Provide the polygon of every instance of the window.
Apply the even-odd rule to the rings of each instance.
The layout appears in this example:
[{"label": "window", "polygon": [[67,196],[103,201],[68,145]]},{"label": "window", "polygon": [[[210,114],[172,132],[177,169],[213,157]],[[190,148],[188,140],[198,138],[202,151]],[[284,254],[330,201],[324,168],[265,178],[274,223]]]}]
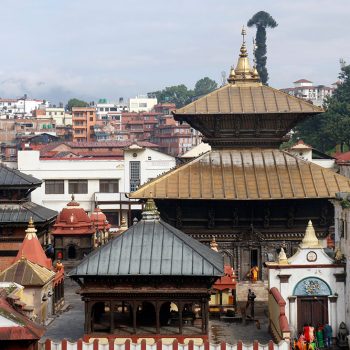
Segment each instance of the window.
[{"label": "window", "polygon": [[90,121],[93,121],[95,119],[92,117],[90,117]]},{"label": "window", "polygon": [[45,183],[45,194],[64,194],[64,180],[46,180]]},{"label": "window", "polygon": [[138,161],[131,161],[130,164],[130,191],[132,192],[136,190],[140,184],[140,162]]},{"label": "window", "polygon": [[139,107],[142,108],[143,108],[147,107],[147,103],[139,103]]},{"label": "window", "polygon": [[69,180],[69,194],[83,194],[88,193],[88,181],[86,180]]},{"label": "window", "polygon": [[118,180],[114,179],[111,179],[107,180],[100,180],[99,182],[100,188],[100,192],[103,193],[118,193],[119,191]]},{"label": "window", "polygon": [[95,112],[91,111],[89,113],[90,115],[94,115],[92,114]]}]

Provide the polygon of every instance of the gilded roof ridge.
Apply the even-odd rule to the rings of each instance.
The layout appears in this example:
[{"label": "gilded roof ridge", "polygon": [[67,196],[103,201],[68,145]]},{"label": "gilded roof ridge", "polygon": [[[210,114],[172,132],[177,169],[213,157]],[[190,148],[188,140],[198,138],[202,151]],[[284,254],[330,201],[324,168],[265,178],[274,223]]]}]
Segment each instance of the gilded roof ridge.
[{"label": "gilded roof ridge", "polygon": [[[188,166],[193,162],[205,156],[208,153],[213,151],[211,150],[208,151],[189,161],[178,166],[176,166],[163,173],[159,175],[155,178],[150,180],[151,181],[146,182],[137,189],[136,191],[129,194],[129,198],[133,198],[133,193],[137,192],[143,188],[144,187],[153,183],[155,183],[160,180],[161,180],[168,175],[175,173]],[[149,196],[153,197],[154,198],[158,198],[153,196],[155,195],[153,194],[155,193],[150,192]]]},{"label": "gilded roof ridge", "polygon": [[[232,115],[239,114],[263,114],[286,113],[307,113],[312,114],[325,112],[322,108],[313,104],[307,100],[290,95],[285,92],[267,85],[260,84],[260,83],[253,82],[249,84],[235,84],[229,83],[222,86],[206,95],[201,97],[194,101],[184,106],[171,112],[174,116],[199,115],[214,115],[228,114]],[[236,112],[231,110],[209,111],[208,110],[200,112],[196,111],[189,111],[193,108],[198,109],[194,107],[206,100],[207,105],[207,99],[211,97],[215,98],[221,91],[232,90],[230,89],[240,91],[244,90],[258,89],[263,91],[269,90],[274,94],[282,97],[287,99],[287,101],[292,101],[303,106],[311,107],[313,111],[307,110],[303,111],[301,106],[301,110],[295,111],[289,107],[290,110],[264,111],[251,111],[247,112],[243,111],[238,111]],[[235,96],[230,95],[229,100],[233,100]]]}]

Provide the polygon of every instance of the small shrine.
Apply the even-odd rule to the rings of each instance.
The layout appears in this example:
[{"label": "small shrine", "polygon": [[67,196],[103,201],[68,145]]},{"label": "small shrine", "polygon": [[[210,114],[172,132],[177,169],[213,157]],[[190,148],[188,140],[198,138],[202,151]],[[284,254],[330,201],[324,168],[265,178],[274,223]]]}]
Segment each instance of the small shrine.
[{"label": "small shrine", "polygon": [[0,273],[0,282],[14,282],[24,287],[23,298],[20,302],[25,302],[25,307],[27,311],[32,310],[36,321],[41,324],[45,324],[50,317],[63,307],[64,303],[64,270],[63,266],[55,267],[53,265],[51,259],[47,258],[37,236],[37,231],[31,218],[29,222],[25,237],[19,249],[19,251],[12,265]]},{"label": "small shrine", "polygon": [[[232,316],[235,314],[237,305],[236,294],[236,286],[237,282],[234,270],[230,265],[224,264],[224,276],[220,277],[215,283],[212,288],[212,293],[211,298],[209,304],[209,310],[211,315],[221,315]],[[210,244],[211,249],[218,252],[218,245],[214,236]]]},{"label": "small shrine", "polygon": [[108,221],[105,214],[103,213],[99,207],[96,207],[90,216],[90,219],[92,223],[95,230],[94,242],[94,246],[97,247],[103,245],[108,242],[109,238],[109,230],[111,226]]},{"label": "small shrine", "polygon": [[151,342],[163,338],[177,339],[181,342],[191,339],[203,340],[208,338],[208,302],[210,298],[212,285],[224,274],[223,256],[161,220],[153,199],[148,199],[140,221],[136,223],[124,232],[90,254],[70,272],[69,276],[81,286],[80,293],[85,305],[85,339],[100,337],[130,339],[136,342],[143,338]]},{"label": "small shrine", "polygon": [[72,195],[72,199],[67,205],[59,214],[53,227],[52,234],[54,238],[54,249],[55,259],[62,260],[80,260],[92,250],[94,246],[93,238],[96,232],[93,223],[88,215]]},{"label": "small shrine", "polygon": [[[289,322],[290,328],[294,336],[301,332],[304,325],[309,324],[315,327],[321,325],[330,324],[333,330],[333,335],[337,334],[339,325],[345,318],[345,264],[332,258],[327,254],[317,238],[311,221],[309,221],[304,237],[298,248],[297,252],[288,259],[283,248],[280,249],[278,261],[274,262],[267,262],[269,286],[270,290],[275,287],[280,293],[282,298],[286,301],[285,310],[285,314]],[[270,327],[273,331],[274,325],[270,323]]]}]

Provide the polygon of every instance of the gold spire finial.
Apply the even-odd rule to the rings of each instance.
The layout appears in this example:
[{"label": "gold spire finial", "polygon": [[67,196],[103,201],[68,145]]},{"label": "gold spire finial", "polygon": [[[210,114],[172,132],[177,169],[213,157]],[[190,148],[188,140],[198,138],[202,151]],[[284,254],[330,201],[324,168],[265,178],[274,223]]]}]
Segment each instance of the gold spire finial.
[{"label": "gold spire finial", "polygon": [[235,69],[231,68],[230,74],[228,79],[228,82],[232,84],[237,83],[243,84],[252,83],[259,83],[259,76],[257,71],[255,67],[252,69],[249,62],[246,45],[246,38],[247,33],[245,27],[243,26],[241,31],[242,39],[242,43],[238,60],[237,64]]},{"label": "gold spire finial", "polygon": [[75,197],[73,193],[72,192],[71,199],[73,202],[75,199]]},{"label": "gold spire finial", "polygon": [[217,244],[215,236],[212,237],[212,242],[211,240],[210,245],[211,249],[217,252],[218,252],[218,244]]},{"label": "gold spire finial", "polygon": [[300,248],[321,248],[321,245],[320,245],[315,233],[315,231],[311,220],[309,220],[308,225],[306,229],[304,237],[301,243],[299,244]]},{"label": "gold spire finial", "polygon": [[142,219],[145,220],[159,220],[160,218],[159,214],[160,214],[153,199],[154,198],[148,198],[143,211],[142,214]]},{"label": "gold spire finial", "polygon": [[28,226],[26,230],[25,231],[26,235],[25,237],[29,240],[34,239],[32,238],[37,238],[36,234],[37,230],[35,229],[34,222],[32,217],[30,217],[28,224]]}]

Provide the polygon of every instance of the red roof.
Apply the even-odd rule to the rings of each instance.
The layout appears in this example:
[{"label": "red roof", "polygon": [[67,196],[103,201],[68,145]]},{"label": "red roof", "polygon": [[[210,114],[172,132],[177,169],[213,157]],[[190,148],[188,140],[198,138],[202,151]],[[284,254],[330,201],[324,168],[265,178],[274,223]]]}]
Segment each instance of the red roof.
[{"label": "red roof", "polygon": [[339,153],[339,152],[334,154],[333,156],[335,157],[337,162],[349,162],[350,160],[350,151],[343,153]]},{"label": "red roof", "polygon": [[32,262],[33,263],[40,265],[48,269],[52,270],[52,263],[51,259],[47,257],[37,237],[36,233],[37,231],[34,226],[32,220],[30,220],[28,227],[26,231],[26,235],[19,250],[14,262],[21,259],[23,257]]},{"label": "red roof", "polygon": [[294,82],[295,83],[311,83],[313,82],[306,79],[300,79]]},{"label": "red roof", "polygon": [[0,310],[1,316],[9,320],[9,322],[19,324],[16,326],[0,327],[0,338],[2,341],[7,340],[39,340],[43,335],[45,331],[45,328],[36,324],[16,310],[14,308],[4,297],[0,297]]},{"label": "red roof", "polygon": [[90,218],[93,223],[94,227],[100,230],[104,229],[109,230],[111,226],[108,222],[106,216],[101,210],[99,207],[95,208],[93,213],[90,216]]},{"label": "red roof", "polygon": [[79,203],[74,200],[74,196],[72,196],[72,200],[68,203],[66,208],[63,208],[58,216],[54,225],[52,235],[85,235],[94,234],[95,230],[91,221],[89,217],[83,208],[81,208]]},{"label": "red roof", "polygon": [[236,282],[233,268],[229,265],[224,265],[224,271],[225,275],[216,281],[214,285],[213,284],[213,289],[220,290],[231,289],[235,289],[236,287]]}]

